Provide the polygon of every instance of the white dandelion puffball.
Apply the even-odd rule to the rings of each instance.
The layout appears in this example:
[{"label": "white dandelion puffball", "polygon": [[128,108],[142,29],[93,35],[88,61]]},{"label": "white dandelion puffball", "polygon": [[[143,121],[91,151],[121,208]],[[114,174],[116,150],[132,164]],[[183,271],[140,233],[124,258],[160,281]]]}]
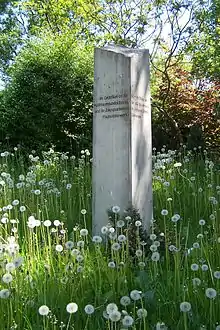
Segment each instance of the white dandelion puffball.
[{"label": "white dandelion puffball", "polygon": [[200,248],[200,244],[198,242],[194,242],[196,243],[193,243],[193,248]]},{"label": "white dandelion puffball", "polygon": [[130,297],[126,296],[122,296],[120,300],[120,304],[123,306],[128,306],[131,302],[131,301]]},{"label": "white dandelion puffball", "polygon": [[50,220],[45,220],[43,223],[44,226],[46,227],[50,227],[52,223],[51,222]]},{"label": "white dandelion puffball", "polygon": [[206,222],[204,222],[206,221],[202,219],[200,220],[199,221],[199,225],[204,226]]},{"label": "white dandelion puffball", "polygon": [[85,246],[85,242],[81,240],[82,241],[78,241],[77,243],[77,247],[83,248]]},{"label": "white dandelion puffball", "polygon": [[24,258],[20,256],[18,257],[16,257],[13,261],[14,264],[16,268],[20,267],[24,261]]},{"label": "white dandelion puffball", "polygon": [[147,317],[147,315],[148,313],[146,309],[142,308],[137,310],[137,314],[138,318],[143,318]]},{"label": "white dandelion puffball", "polygon": [[92,240],[93,242],[98,244],[102,242],[102,237],[97,235],[93,236]]},{"label": "white dandelion puffball", "polygon": [[72,241],[68,241],[65,243],[65,247],[70,250],[74,247],[74,243]]},{"label": "white dandelion puffball", "polygon": [[211,299],[214,299],[216,297],[217,293],[215,289],[211,288],[207,288],[205,292],[206,296]]},{"label": "white dandelion puffball", "polygon": [[82,215],[85,215],[87,213],[86,209],[82,209],[81,212]]},{"label": "white dandelion puffball", "polygon": [[108,263],[108,267],[111,268],[115,268],[116,266],[115,262],[111,261]]},{"label": "white dandelion puffball", "polygon": [[84,259],[84,257],[80,254],[79,253],[76,257],[76,259],[78,262],[82,262]]},{"label": "white dandelion puffball", "polygon": [[135,220],[135,225],[136,227],[140,227],[142,225],[141,221],[137,220],[136,222]]},{"label": "white dandelion puffball", "polygon": [[124,327],[125,326],[128,327],[133,325],[134,321],[134,320],[131,316],[127,315],[122,319],[122,323]]},{"label": "white dandelion puffball", "polygon": [[93,305],[89,304],[85,306],[84,310],[86,314],[90,315],[94,313],[95,309]]},{"label": "white dandelion puffball", "polygon": [[107,234],[109,230],[108,231],[108,227],[104,226],[101,228],[101,233],[105,235],[106,234]]},{"label": "white dandelion puffball", "polygon": [[26,211],[26,207],[24,206],[20,206],[20,212],[25,212]]},{"label": "white dandelion puffball", "polygon": [[78,309],[78,305],[75,303],[69,303],[66,307],[66,311],[71,314],[74,313],[76,313]]},{"label": "white dandelion puffball", "polygon": [[191,309],[191,304],[188,302],[182,302],[180,305],[180,311],[185,312],[189,312]]},{"label": "white dandelion puffball", "polygon": [[59,220],[54,220],[54,223],[53,221],[54,226],[58,227],[59,225],[60,227],[61,223]]},{"label": "white dandelion puffball", "polygon": [[39,307],[38,311],[40,315],[45,316],[47,316],[49,313],[49,308],[45,305],[41,305],[43,306]]},{"label": "white dandelion puffball", "polygon": [[120,248],[121,247],[119,243],[113,243],[111,247],[113,251],[118,251]]},{"label": "white dandelion puffball", "polygon": [[132,300],[136,301],[142,298],[141,297],[140,291],[136,290],[132,290],[130,293],[130,296]]},{"label": "white dandelion puffball", "polygon": [[142,250],[138,249],[139,250],[136,250],[135,254],[137,257],[141,257],[143,254]]},{"label": "white dandelion puffball", "polygon": [[201,285],[201,280],[198,278],[193,278],[192,281],[194,286],[198,286]]},{"label": "white dandelion puffball", "polygon": [[106,310],[107,314],[108,314],[118,311],[118,307],[115,303],[111,303],[107,305]]},{"label": "white dandelion puffball", "polygon": [[4,289],[0,290],[0,298],[3,299],[7,299],[10,295],[10,291],[7,289]]},{"label": "white dandelion puffball", "polygon": [[87,236],[88,234],[88,230],[86,229],[81,229],[80,231],[80,235],[83,236]]},{"label": "white dandelion puffball", "polygon": [[198,271],[199,267],[197,263],[196,265],[195,263],[191,265],[191,270],[194,271]]},{"label": "white dandelion puffball", "polygon": [[58,244],[58,246],[57,244],[55,248],[57,252],[62,252],[63,250],[63,246]]},{"label": "white dandelion puffball", "polygon": [[19,200],[13,200],[12,203],[13,206],[17,206],[19,204]]},{"label": "white dandelion puffball", "polygon": [[157,252],[153,252],[151,258],[151,260],[155,262],[159,261],[160,257],[160,254]]},{"label": "white dandelion puffball", "polygon": [[180,215],[178,214],[176,214],[171,217],[171,221],[175,223],[179,221],[180,219]]},{"label": "white dandelion puffball", "polygon": [[214,276],[216,279],[220,279],[220,271],[215,271],[214,274]]},{"label": "white dandelion puffball", "polygon": [[119,235],[118,237],[118,241],[121,242],[125,242],[126,240],[126,236],[124,235]]},{"label": "white dandelion puffball", "polygon": [[150,236],[150,240],[152,240],[152,241],[156,240],[157,236],[155,234],[151,234]]},{"label": "white dandelion puffball", "polygon": [[164,209],[161,211],[161,215],[165,216],[168,215],[168,210]]},{"label": "white dandelion puffball", "polygon": [[182,166],[182,163],[178,162],[174,164],[174,167],[177,168]]},{"label": "white dandelion puffball", "polygon": [[145,262],[141,261],[138,263],[138,264],[140,268],[144,268],[146,266]]},{"label": "white dandelion puffball", "polygon": [[2,281],[7,284],[11,282],[12,282],[13,278],[11,274],[9,273],[7,273],[2,276]]},{"label": "white dandelion puffball", "polygon": [[154,244],[153,243],[150,247],[150,250],[153,252],[157,251],[157,246]]},{"label": "white dandelion puffball", "polygon": [[16,267],[15,267],[14,263],[10,262],[11,263],[7,263],[5,269],[6,267],[6,271],[9,272],[9,273],[14,271]]},{"label": "white dandelion puffball", "polygon": [[215,330],[220,330],[220,325],[217,325]]},{"label": "white dandelion puffball", "polygon": [[71,249],[71,254],[74,256],[76,256],[81,253],[80,252],[78,249],[73,249],[72,251]]},{"label": "white dandelion puffball", "polygon": [[117,206],[113,206],[112,208],[112,212],[116,214],[120,212],[120,207],[116,205]]},{"label": "white dandelion puffball", "polygon": [[109,314],[109,319],[113,322],[118,322],[121,318],[121,313],[119,311],[115,311]]},{"label": "white dandelion puffball", "polygon": [[77,269],[78,274],[79,273],[83,272],[84,269],[83,266],[78,266]]},{"label": "white dandelion puffball", "polygon": [[208,271],[209,268],[208,265],[204,264],[201,266],[202,271]]},{"label": "white dandelion puffball", "polygon": [[126,223],[122,220],[118,220],[120,221],[117,221],[116,225],[118,228],[122,228],[125,224]]}]

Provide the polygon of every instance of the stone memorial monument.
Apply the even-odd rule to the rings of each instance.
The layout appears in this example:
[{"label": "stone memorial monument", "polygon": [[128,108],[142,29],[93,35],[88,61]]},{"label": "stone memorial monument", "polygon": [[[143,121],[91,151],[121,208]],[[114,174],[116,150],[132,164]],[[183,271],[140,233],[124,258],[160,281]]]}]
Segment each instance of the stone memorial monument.
[{"label": "stone memorial monument", "polygon": [[149,59],[149,54],[148,50],[139,50],[116,46],[107,46],[107,47],[95,49],[94,97],[93,120],[93,234],[100,234],[100,229],[108,223],[107,209],[117,204],[122,211],[132,204],[139,212],[143,221],[144,228],[148,230],[152,216],[152,148],[151,121]]}]

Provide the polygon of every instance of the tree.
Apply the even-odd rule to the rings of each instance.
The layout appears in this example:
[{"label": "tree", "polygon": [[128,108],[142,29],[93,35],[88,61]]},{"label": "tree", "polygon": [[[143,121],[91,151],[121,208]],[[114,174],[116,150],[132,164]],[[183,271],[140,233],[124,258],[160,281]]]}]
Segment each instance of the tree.
[{"label": "tree", "polygon": [[199,10],[195,13],[196,21],[196,25],[197,31],[187,49],[187,52],[191,55],[193,63],[193,70],[194,76],[200,79],[206,79],[220,81],[220,70],[219,66],[220,60],[220,19],[219,21],[220,13],[220,0],[212,0],[204,2],[204,6]]},{"label": "tree", "polygon": [[[169,93],[167,83],[163,75],[159,85],[157,91],[155,91],[154,97],[158,103],[153,105],[155,108],[159,103],[159,111],[154,111],[153,129],[155,142],[161,147],[161,145],[165,144],[171,148],[177,148],[181,142],[187,144],[190,148],[199,146],[203,147],[205,146],[215,150],[219,149],[220,141],[220,124],[219,101],[220,85],[216,83],[211,84],[196,85],[192,75],[188,71],[184,70],[180,67],[173,67],[169,69],[169,80],[170,78]],[[169,119],[171,117],[178,127],[179,134],[176,134],[176,128],[174,127]],[[165,116],[161,116],[160,103],[163,103],[163,108],[167,115]],[[166,100],[164,104],[164,95],[166,95]]]},{"label": "tree", "polygon": [[54,144],[58,149],[67,150],[71,148],[70,143],[75,150],[80,145],[88,146],[91,141],[91,121],[93,70],[91,54],[91,49],[73,42],[67,37],[48,38],[29,43],[27,47],[23,49],[17,57],[15,62],[10,71],[11,81],[4,92],[4,106],[1,112],[2,142],[6,136],[11,145],[19,143],[27,147],[38,149],[44,149]]}]

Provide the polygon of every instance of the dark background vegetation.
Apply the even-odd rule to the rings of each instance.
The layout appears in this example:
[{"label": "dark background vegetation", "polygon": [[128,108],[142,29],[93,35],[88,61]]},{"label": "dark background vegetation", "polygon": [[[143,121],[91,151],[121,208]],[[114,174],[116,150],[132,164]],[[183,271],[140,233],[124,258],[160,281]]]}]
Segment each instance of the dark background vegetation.
[{"label": "dark background vegetation", "polygon": [[110,42],[131,47],[144,47],[146,42],[151,41],[151,84],[152,106],[153,145],[160,149],[164,144],[169,148],[178,148],[182,143],[191,148],[200,146],[216,152],[220,144],[220,108],[219,104],[220,78],[219,59],[220,61],[219,30],[220,0],[204,1],[154,1],[145,4],[141,1],[106,0],[101,2],[94,0],[84,1],[54,0],[21,0],[19,1],[2,1],[0,5],[0,67],[2,86],[0,93],[0,150],[8,150],[19,144],[26,152],[33,149],[38,151],[45,150],[52,146],[59,151],[70,151],[76,154],[83,148],[92,148],[92,103],[93,81],[93,50],[95,46],[103,46]]}]

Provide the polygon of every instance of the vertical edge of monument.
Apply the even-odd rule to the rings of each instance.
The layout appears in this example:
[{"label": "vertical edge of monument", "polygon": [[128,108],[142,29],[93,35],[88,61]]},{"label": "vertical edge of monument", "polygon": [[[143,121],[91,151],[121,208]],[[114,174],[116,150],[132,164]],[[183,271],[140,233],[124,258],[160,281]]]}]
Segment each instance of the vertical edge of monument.
[{"label": "vertical edge of monument", "polygon": [[130,113],[129,109],[130,91],[130,58],[119,52],[96,48],[95,50],[94,69],[94,81],[93,132],[93,224],[93,234],[99,234],[102,227],[108,223],[107,209],[114,205],[119,205],[122,209],[127,207],[128,200],[131,199],[131,181],[129,169],[129,149],[130,133],[131,129],[130,124]]},{"label": "vertical edge of monument", "polygon": [[131,130],[132,174],[132,201],[135,208],[139,210],[143,223],[144,227],[148,232],[150,225],[150,223],[153,217],[152,192],[152,143],[151,120],[150,89],[149,51],[145,50],[142,50],[133,55],[131,59]]}]

